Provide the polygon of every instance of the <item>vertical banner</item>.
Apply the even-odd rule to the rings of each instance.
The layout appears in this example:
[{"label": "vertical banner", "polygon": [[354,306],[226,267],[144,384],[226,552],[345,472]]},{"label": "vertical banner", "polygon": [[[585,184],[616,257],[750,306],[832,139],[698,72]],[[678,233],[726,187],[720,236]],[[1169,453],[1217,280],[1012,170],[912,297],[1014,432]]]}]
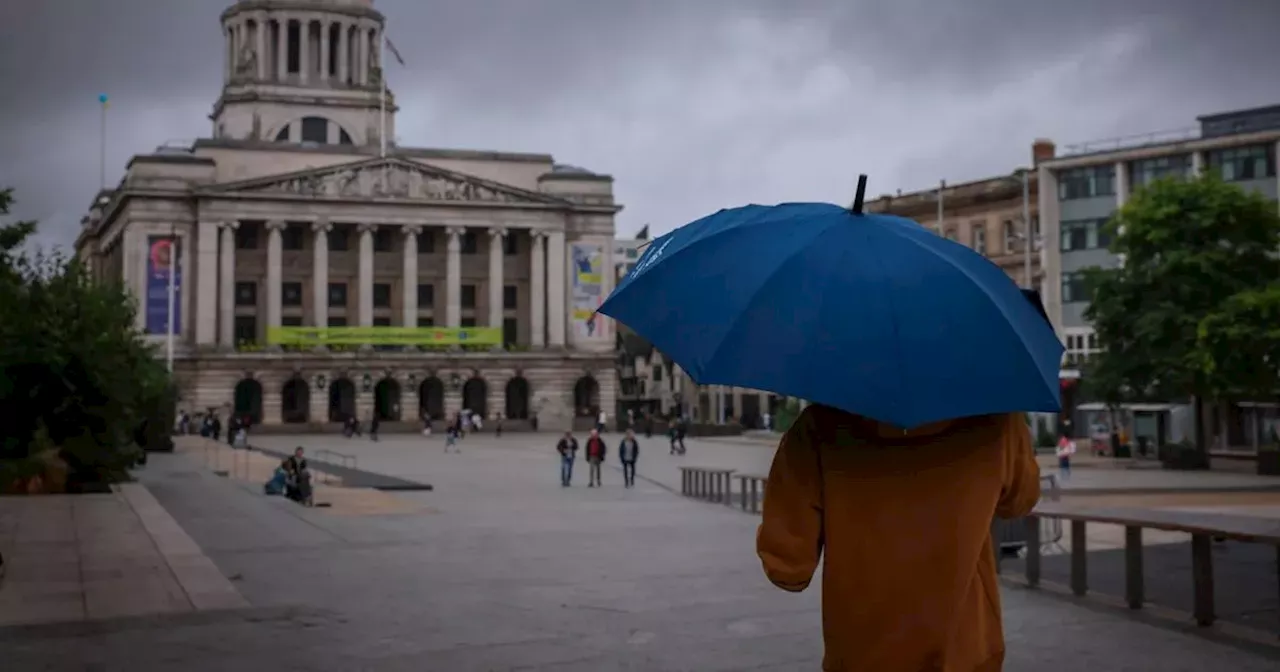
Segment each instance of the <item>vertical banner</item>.
[{"label": "vertical banner", "polygon": [[170,264],[172,258],[173,264],[174,309],[173,322],[174,334],[181,333],[181,289],[182,271],[180,249],[177,239],[169,236],[148,236],[145,296],[145,330],[148,335],[167,335],[169,328],[169,306]]},{"label": "vertical banner", "polygon": [[604,300],[604,249],[602,245],[586,243],[575,243],[570,246],[572,269],[572,286],[571,290],[572,307],[571,330],[575,341],[602,339],[608,337],[607,317],[594,315]]}]

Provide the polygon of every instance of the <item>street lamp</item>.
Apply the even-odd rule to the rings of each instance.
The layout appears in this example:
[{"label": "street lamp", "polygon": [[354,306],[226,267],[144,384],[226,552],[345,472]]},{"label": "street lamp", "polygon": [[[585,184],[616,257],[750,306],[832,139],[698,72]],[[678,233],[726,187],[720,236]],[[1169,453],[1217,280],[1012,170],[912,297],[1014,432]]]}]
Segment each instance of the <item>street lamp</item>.
[{"label": "street lamp", "polygon": [[407,375],[406,381],[409,387],[412,388],[416,387],[417,379],[416,375],[412,373]]},{"label": "street lamp", "polygon": [[322,374],[317,374],[314,380],[314,386],[317,391],[322,391],[326,389],[328,382],[326,376]]},{"label": "street lamp", "polygon": [[456,390],[460,388],[462,384],[462,380],[460,375],[455,372],[450,375],[450,384],[453,389]]},{"label": "street lamp", "polygon": [[368,392],[372,389],[372,377],[367,373],[363,375],[362,382],[363,391]]}]

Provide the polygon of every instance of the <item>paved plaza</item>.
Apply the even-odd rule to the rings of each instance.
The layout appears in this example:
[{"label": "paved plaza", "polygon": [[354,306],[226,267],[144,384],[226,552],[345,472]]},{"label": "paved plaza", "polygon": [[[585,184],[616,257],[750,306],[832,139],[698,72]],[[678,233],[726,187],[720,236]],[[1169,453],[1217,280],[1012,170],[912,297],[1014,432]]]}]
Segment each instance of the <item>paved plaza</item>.
[{"label": "paved plaza", "polygon": [[[231,467],[231,455],[188,450],[172,455],[154,455],[139,480],[237,590],[249,607],[74,623],[0,628],[0,660],[14,670],[224,670],[228,669],[369,670],[518,670],[602,672],[609,670],[817,670],[821,657],[819,583],[800,595],[786,594],[765,582],[753,550],[756,518],[733,509],[679,498],[671,493],[680,460],[692,464],[730,454],[708,441],[689,441],[689,455],[671,458],[661,440],[644,443],[637,488],[623,489],[620,471],[606,467],[604,488],[586,489],[584,473],[575,474],[574,488],[559,487],[552,434],[468,437],[460,454],[445,454],[441,437],[389,436],[378,442],[334,436],[258,437],[254,443],[283,453],[296,445],[353,455],[360,469],[433,485],[433,491],[376,493],[404,504],[343,504],[340,483],[316,493],[332,507],[308,509],[261,495],[258,466]],[[1217,642],[1116,612],[1074,604],[1050,595],[1009,588],[1004,594],[1010,670],[1274,670],[1280,661],[1273,653]]]}]

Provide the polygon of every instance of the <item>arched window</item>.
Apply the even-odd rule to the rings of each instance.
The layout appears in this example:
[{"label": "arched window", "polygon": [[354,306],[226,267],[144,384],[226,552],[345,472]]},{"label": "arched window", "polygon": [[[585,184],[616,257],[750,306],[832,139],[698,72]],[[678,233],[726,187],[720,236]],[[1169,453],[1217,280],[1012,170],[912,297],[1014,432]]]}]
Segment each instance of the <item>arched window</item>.
[{"label": "arched window", "polygon": [[352,145],[354,144],[352,139],[346,131],[340,128],[339,129],[339,144],[346,145]]},{"label": "arched window", "polygon": [[304,117],[301,121],[301,141],[322,144],[328,143],[328,132],[329,120],[321,117]]},{"label": "arched window", "polygon": [[290,129],[291,125],[286,125],[280,130],[275,139],[276,142],[288,142],[290,139]]}]

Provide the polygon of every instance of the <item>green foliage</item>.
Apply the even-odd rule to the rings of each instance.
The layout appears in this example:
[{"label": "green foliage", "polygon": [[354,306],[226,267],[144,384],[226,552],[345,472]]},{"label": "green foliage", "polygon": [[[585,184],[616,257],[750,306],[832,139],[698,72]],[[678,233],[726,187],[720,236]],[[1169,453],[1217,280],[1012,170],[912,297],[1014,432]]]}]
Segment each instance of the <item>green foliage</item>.
[{"label": "green foliage", "polygon": [[[1275,203],[1210,176],[1187,180],[1163,179],[1135,192],[1109,223],[1112,252],[1123,255],[1124,263],[1116,269],[1090,269],[1087,280],[1093,299],[1084,316],[1092,321],[1104,350],[1092,364],[1090,390],[1102,400],[1111,403],[1147,397],[1180,398],[1188,395],[1211,396],[1222,390],[1221,379],[1208,376],[1199,337],[1201,324],[1239,294],[1259,291],[1280,276],[1280,216]],[[1233,322],[1238,330],[1261,329],[1263,325]],[[1234,315],[1241,318],[1255,313],[1237,308]],[[1241,367],[1231,364],[1232,374]]]},{"label": "green foliage", "polygon": [[[0,239],[6,247],[0,263],[0,404],[0,417],[5,418],[5,430],[0,437],[0,461],[23,463],[49,444],[69,466],[69,484],[93,483],[121,479],[138,454],[138,445],[168,434],[173,418],[171,414],[172,392],[167,371],[134,326],[134,303],[120,285],[95,283],[78,263],[59,254],[20,254],[15,251],[35,229],[26,223],[0,227]],[[0,215],[8,214],[9,192],[3,192]]]},{"label": "green foliage", "polygon": [[787,398],[778,405],[773,422],[774,431],[781,432],[785,432],[789,430],[802,411],[800,401],[795,398]]},{"label": "green foliage", "polygon": [[1274,396],[1280,392],[1280,283],[1274,283],[1262,289],[1242,292],[1229,298],[1215,311],[1203,318],[1199,325],[1197,342],[1202,370],[1208,384],[1219,396],[1260,399]]}]

